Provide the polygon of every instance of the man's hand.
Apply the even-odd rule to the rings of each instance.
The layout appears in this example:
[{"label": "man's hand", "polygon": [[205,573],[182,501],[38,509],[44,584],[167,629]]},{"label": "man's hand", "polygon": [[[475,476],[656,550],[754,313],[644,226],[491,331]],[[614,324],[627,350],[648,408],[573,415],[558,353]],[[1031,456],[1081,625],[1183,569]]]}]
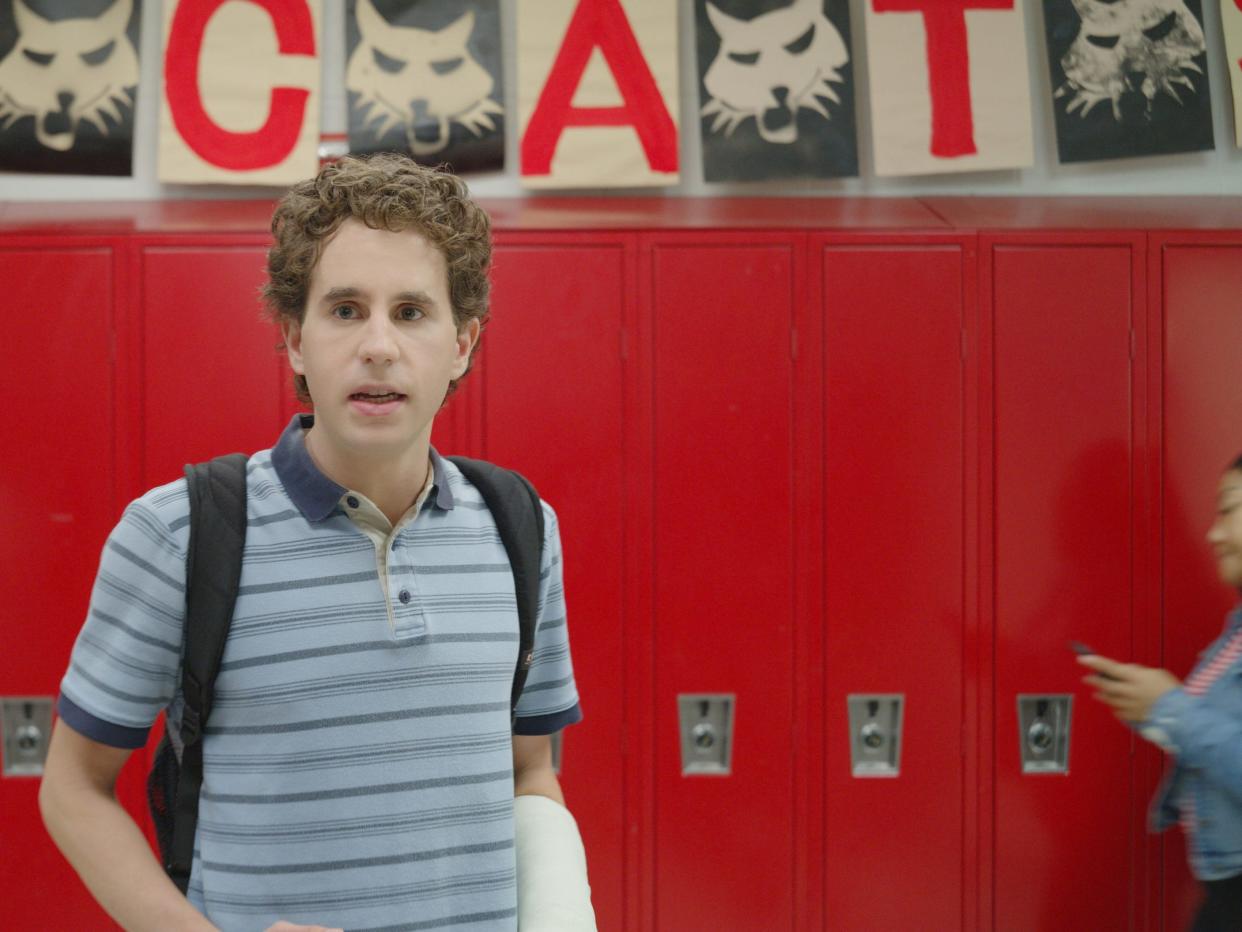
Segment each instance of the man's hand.
[{"label": "man's hand", "polygon": [[344,930],[339,928],[332,928],[315,925],[300,925],[281,920],[268,928],[265,932],[344,932]]},{"label": "man's hand", "polygon": [[1078,662],[1096,672],[1084,678],[1084,682],[1096,689],[1094,698],[1110,706],[1117,717],[1123,721],[1135,723],[1145,721],[1149,716],[1151,708],[1160,697],[1181,685],[1180,681],[1166,670],[1119,662],[1101,656],[1087,655],[1078,658]]}]

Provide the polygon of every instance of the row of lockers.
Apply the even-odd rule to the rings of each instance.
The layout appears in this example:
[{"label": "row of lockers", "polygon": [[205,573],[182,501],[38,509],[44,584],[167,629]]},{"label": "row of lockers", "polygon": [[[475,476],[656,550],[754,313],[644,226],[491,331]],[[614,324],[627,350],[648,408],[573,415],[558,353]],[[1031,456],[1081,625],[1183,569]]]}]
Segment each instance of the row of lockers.
[{"label": "row of lockers", "polygon": [[[500,232],[496,251],[494,313],[478,367],[439,418],[434,441],[441,451],[483,455],[526,472],[561,515],[572,644],[586,720],[563,737],[562,782],[586,839],[601,930],[1177,929],[1192,905],[1180,842],[1146,837],[1142,816],[1161,761],[1089,700],[1066,640],[1185,672],[1229,606],[1203,542],[1218,470],[1242,449],[1242,388],[1230,378],[1242,334],[1242,234],[1052,233]],[[12,529],[0,545],[8,619],[9,648],[0,653],[0,695],[53,694],[86,604],[100,545],[125,502],[196,458],[269,446],[294,408],[275,334],[257,308],[264,239],[261,234],[84,236],[0,237],[0,274],[8,286],[10,364],[0,379],[11,404],[0,492]],[[0,909],[12,929],[107,927],[41,832],[30,779],[1,779]],[[705,692],[735,696],[730,773],[683,775],[677,697]],[[900,771],[884,779],[855,775],[847,696],[902,695]],[[1019,694],[1073,695],[1067,773],[1022,772]],[[140,813],[143,761],[135,761],[120,792]]]}]

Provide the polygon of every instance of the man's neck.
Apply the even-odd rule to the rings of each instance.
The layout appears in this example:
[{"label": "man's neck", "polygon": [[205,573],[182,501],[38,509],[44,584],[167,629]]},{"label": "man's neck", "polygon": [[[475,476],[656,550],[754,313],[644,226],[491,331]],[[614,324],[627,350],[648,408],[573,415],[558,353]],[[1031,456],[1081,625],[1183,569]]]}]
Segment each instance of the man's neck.
[{"label": "man's neck", "polygon": [[374,503],[394,526],[414,503],[426,483],[430,467],[428,438],[420,438],[397,457],[379,457],[368,459],[341,456],[338,451],[327,447],[322,441],[322,436],[313,427],[305,433],[306,446],[311,459],[324,475],[345,488],[361,493]]}]

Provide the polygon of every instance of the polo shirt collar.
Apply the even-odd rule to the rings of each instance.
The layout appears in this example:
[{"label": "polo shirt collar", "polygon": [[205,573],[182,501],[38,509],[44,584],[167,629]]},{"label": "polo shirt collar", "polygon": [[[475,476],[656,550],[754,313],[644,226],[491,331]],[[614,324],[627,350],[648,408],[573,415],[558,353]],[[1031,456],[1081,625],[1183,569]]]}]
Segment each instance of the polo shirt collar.
[{"label": "polo shirt collar", "polygon": [[[348,490],[323,474],[315,464],[306,448],[303,432],[314,425],[314,414],[295,414],[272,450],[273,466],[289,497],[307,519],[313,522],[323,521],[333,513],[342,497]],[[454,499],[448,482],[443,460],[433,447],[430,451],[434,485],[430,501],[443,510],[451,510],[454,506]]]},{"label": "polo shirt collar", "polygon": [[435,503],[441,510],[448,511],[454,508],[455,501],[448,481],[443,459],[432,446],[429,451],[433,472],[433,479],[434,485],[429,499]]}]

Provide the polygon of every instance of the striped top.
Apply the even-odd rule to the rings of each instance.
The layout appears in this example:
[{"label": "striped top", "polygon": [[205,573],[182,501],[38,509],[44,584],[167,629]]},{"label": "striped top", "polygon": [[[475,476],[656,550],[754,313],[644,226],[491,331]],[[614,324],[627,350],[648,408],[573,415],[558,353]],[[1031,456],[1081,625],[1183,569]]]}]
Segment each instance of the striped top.
[{"label": "striped top", "polygon": [[[1187,695],[1202,696],[1229,669],[1242,657],[1242,628],[1239,628],[1209,662],[1193,672],[1183,684],[1183,690]],[[1185,791],[1179,798],[1180,822],[1189,844],[1197,826],[1197,817],[1193,794]]]},{"label": "striped top", "polygon": [[[280,919],[352,930],[512,929],[516,926],[512,757],[509,698],[518,651],[518,626],[512,574],[494,522],[479,494],[452,464],[432,453],[434,484],[423,501],[384,536],[375,534],[376,506],[320,474],[305,449],[302,429],[312,423],[305,414],[291,423],[274,449],[253,455],[247,468],[248,527],[240,590],[204,742],[204,778],[189,899],[222,930],[259,930]],[[88,615],[61,686],[59,713],[68,726],[97,741],[119,747],[141,747],[156,716],[167,707],[175,729],[182,709],[180,667],[189,509],[184,479],[150,491],[130,505],[105,545]],[[555,513],[545,504],[545,536],[534,664],[517,710],[519,734],[549,734],[580,719],[565,622],[559,534]]]},{"label": "striped top", "polygon": [[1209,663],[1194,671],[1183,685],[1183,689],[1187,694],[1196,696],[1203,695],[1219,677],[1237,662],[1242,655],[1242,628],[1239,628]]}]

